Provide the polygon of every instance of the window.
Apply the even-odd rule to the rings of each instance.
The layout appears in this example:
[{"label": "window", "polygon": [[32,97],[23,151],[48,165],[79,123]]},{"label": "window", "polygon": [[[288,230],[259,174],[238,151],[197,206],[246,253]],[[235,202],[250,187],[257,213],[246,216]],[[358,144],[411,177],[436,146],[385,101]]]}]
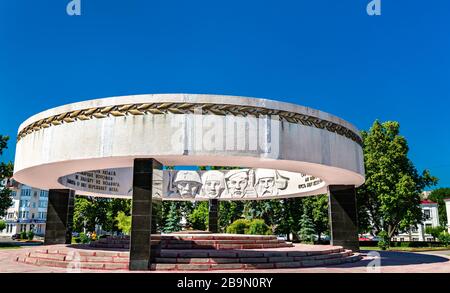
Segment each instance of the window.
[{"label": "window", "polygon": [[40,200],[39,203],[39,208],[46,208],[47,206],[47,201],[45,200]]},{"label": "window", "polygon": [[43,190],[41,190],[40,193],[40,197],[43,198],[47,198],[48,196],[48,192]]},{"label": "window", "polygon": [[400,238],[400,241],[403,242],[404,240],[404,238]]},{"label": "window", "polygon": [[423,212],[425,220],[429,220],[431,217],[431,211],[428,209],[424,210]]},{"label": "window", "polygon": [[31,196],[31,190],[29,189],[21,189],[21,196]]},{"label": "window", "polygon": [[419,238],[412,238],[412,241],[419,241]]},{"label": "window", "polygon": [[36,208],[36,203],[34,201],[32,204],[33,209],[34,208]]}]

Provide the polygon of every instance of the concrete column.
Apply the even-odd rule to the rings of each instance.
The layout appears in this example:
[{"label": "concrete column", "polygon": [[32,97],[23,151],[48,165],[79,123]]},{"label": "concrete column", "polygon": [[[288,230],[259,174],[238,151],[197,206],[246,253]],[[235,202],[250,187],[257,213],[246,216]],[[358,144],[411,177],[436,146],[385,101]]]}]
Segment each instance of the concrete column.
[{"label": "concrete column", "polygon": [[219,200],[217,199],[210,199],[209,202],[209,212],[208,227],[208,231],[212,233],[218,233],[218,216],[219,204]]},{"label": "concrete column", "polygon": [[130,250],[130,255],[129,270],[150,270],[152,252],[155,253],[151,245],[151,233],[157,233],[158,223],[157,219],[160,215],[159,211],[152,211],[152,205],[161,206],[160,199],[156,201],[152,201],[153,189],[153,178],[155,169],[162,169],[162,164],[153,159],[134,159],[133,178],[132,214]]},{"label": "concrete column", "polygon": [[57,244],[71,244],[73,221],[73,214],[75,193],[73,190],[65,189],[60,190],[50,189],[48,196],[48,203],[46,225],[44,245]]},{"label": "concrete column", "polygon": [[354,186],[332,185],[328,187],[329,203],[329,214],[331,237],[331,245],[340,246],[344,247],[346,249],[350,249],[355,252],[359,251],[358,223],[357,222],[356,197],[356,191]]}]

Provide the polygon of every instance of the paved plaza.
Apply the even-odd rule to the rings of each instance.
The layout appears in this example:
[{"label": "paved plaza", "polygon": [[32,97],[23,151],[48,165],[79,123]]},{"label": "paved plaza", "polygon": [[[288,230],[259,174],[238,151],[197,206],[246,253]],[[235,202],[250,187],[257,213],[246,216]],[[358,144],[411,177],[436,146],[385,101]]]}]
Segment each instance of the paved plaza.
[{"label": "paved plaza", "polygon": [[[450,273],[450,251],[446,251],[421,253],[395,252],[379,252],[380,258],[375,258],[377,257],[367,251],[362,251],[363,259],[359,262],[323,267],[287,269],[253,270],[244,271],[250,273],[368,273],[366,272],[375,273],[379,272],[384,273]],[[62,273],[69,272],[64,268],[57,268],[45,267],[16,262],[17,257],[24,254],[32,249],[23,247],[16,249],[0,249],[0,272],[5,273]],[[84,269],[80,272],[87,273],[101,273],[110,272],[121,273],[130,272],[127,270],[110,271],[100,270]],[[214,271],[214,273],[227,273],[245,272],[243,271],[228,271]],[[150,272],[146,271],[145,273],[159,273],[154,271]],[[380,263],[379,267],[375,266]]]}]

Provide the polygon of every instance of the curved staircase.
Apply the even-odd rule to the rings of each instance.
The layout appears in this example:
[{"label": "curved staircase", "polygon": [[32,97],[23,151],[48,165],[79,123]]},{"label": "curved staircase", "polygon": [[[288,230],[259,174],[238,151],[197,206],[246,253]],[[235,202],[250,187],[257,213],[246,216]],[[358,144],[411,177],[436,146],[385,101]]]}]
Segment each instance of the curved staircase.
[{"label": "curved staircase", "polygon": [[[296,268],[342,264],[360,260],[361,256],[341,247],[321,245],[309,245],[293,244],[279,239],[274,236],[241,235],[219,234],[171,234],[165,235],[152,236],[152,244],[160,244],[161,249],[156,251],[151,267],[152,270],[175,271],[193,271],[269,269]],[[128,270],[129,258],[129,238],[111,238],[101,239],[88,245],[59,245],[33,249],[26,254],[17,257],[17,261],[35,265],[58,267],[70,269],[123,270]]]}]

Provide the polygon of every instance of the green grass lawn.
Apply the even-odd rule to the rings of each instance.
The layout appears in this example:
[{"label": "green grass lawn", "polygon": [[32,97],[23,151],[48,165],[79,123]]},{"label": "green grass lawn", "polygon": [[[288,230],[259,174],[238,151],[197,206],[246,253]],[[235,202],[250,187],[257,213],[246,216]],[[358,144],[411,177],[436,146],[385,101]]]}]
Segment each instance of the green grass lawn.
[{"label": "green grass lawn", "polygon": [[[392,247],[387,250],[388,251],[393,251],[412,252],[418,252],[433,251],[450,250],[450,247]],[[382,250],[378,247],[360,247],[361,250],[375,251],[379,251]]]}]

